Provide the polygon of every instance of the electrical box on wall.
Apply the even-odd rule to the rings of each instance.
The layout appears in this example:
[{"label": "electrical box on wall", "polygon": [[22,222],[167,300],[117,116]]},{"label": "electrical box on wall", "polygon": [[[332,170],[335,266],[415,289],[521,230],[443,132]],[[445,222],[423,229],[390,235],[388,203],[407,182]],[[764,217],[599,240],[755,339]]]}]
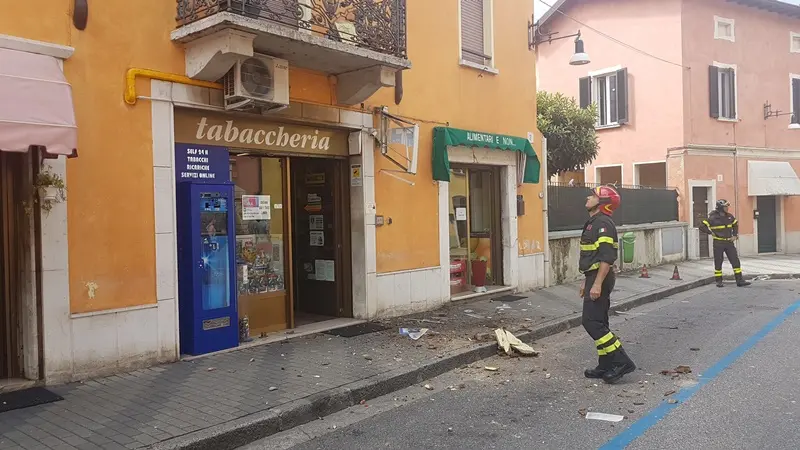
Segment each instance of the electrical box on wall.
[{"label": "electrical box on wall", "polygon": [[516,196],[517,204],[517,216],[524,216],[525,214],[525,203],[523,195],[518,195]]}]

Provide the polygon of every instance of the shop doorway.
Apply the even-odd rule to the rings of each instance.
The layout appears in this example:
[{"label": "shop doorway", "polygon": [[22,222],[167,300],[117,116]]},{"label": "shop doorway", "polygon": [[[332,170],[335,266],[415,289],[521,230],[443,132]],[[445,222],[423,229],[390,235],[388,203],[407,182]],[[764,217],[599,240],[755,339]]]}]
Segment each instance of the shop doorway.
[{"label": "shop doorway", "polygon": [[449,187],[450,197],[450,252],[451,296],[477,291],[475,281],[481,278],[485,270],[485,286],[503,286],[501,219],[500,167],[454,166]]},{"label": "shop doorway", "polygon": [[350,232],[349,211],[349,194],[345,160],[314,158],[291,158],[292,195],[292,247],[295,297],[294,308],[295,324],[299,326],[336,317],[352,317]]},{"label": "shop doorway", "polygon": [[0,379],[22,378],[22,350],[21,341],[22,333],[20,316],[21,304],[24,246],[27,241],[22,231],[25,222],[23,192],[23,176],[28,155],[21,153],[0,152]]},{"label": "shop doorway", "polygon": [[757,233],[758,239],[758,253],[772,253],[777,252],[777,202],[775,196],[758,196],[757,201],[758,219],[757,223],[758,229]]},{"label": "shop doorway", "polygon": [[230,161],[231,179],[235,185],[236,227],[236,251],[239,318],[247,318],[251,336],[255,337],[282,330],[340,317],[352,317],[349,197],[346,161],[337,159],[253,155],[245,151],[232,151]]}]

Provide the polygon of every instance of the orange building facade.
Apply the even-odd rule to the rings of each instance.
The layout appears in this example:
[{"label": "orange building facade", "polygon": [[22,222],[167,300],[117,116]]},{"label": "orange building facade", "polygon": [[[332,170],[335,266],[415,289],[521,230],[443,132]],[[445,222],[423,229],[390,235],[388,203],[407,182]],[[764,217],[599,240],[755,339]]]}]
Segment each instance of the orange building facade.
[{"label": "orange building facade", "polygon": [[18,197],[34,206],[21,209],[15,230],[26,238],[14,251],[23,277],[3,294],[3,317],[12,329],[5,335],[1,379],[29,379],[57,383],[177,360],[184,352],[181,340],[182,312],[180,226],[180,182],[186,177],[202,177],[207,163],[201,149],[226,149],[224,181],[233,187],[236,280],[232,280],[239,317],[228,326],[248,328],[250,338],[268,337],[285,329],[316,330],[367,320],[433,309],[457,298],[495,291],[525,291],[544,285],[546,236],[540,175],[547,165],[536,123],[535,56],[528,49],[527,23],[533,5],[493,0],[367,0],[330,10],[320,0],[294,0],[296,8],[233,6],[237,2],[152,1],[129,4],[50,0],[47,7],[21,4],[0,18],[0,52],[24,52],[58,65],[71,89],[78,147],[69,157],[48,154],[33,131],[23,165],[34,181],[40,172],[50,174],[65,195],[41,202],[45,189],[22,178]]}]

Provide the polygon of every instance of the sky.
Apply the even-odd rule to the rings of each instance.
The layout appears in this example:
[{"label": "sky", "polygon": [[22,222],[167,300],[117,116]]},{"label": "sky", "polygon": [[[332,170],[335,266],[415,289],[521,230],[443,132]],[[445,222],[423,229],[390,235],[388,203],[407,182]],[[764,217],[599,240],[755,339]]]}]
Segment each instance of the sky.
[{"label": "sky", "polygon": [[[535,0],[534,5],[534,9],[535,19],[537,20],[550,8],[539,0]],[[800,0],[779,0],[786,3],[800,5]],[[545,0],[546,4],[552,5],[557,1],[555,0]]]}]

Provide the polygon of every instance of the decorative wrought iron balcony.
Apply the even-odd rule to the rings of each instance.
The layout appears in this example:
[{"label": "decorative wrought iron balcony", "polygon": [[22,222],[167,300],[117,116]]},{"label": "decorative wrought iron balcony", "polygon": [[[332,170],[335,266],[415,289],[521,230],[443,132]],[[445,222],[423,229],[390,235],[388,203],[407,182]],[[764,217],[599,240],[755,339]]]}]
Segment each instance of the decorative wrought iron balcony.
[{"label": "decorative wrought iron balcony", "polygon": [[177,23],[179,27],[191,24],[224,12],[252,19],[267,21],[297,30],[301,30],[322,36],[332,40],[400,58],[407,59],[406,50],[406,0],[177,0]]}]

